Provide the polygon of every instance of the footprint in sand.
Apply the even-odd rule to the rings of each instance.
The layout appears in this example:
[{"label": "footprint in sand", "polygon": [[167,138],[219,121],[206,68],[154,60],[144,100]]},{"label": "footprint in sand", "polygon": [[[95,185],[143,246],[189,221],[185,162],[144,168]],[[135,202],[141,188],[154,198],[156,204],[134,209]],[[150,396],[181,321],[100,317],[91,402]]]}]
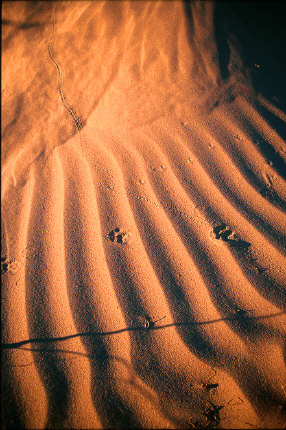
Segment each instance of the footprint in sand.
[{"label": "footprint in sand", "polygon": [[112,242],[115,242],[121,244],[126,244],[130,243],[130,238],[132,234],[132,232],[127,232],[123,231],[118,227],[110,231],[106,237],[108,239]]},{"label": "footprint in sand", "polygon": [[13,274],[15,274],[16,266],[15,260],[14,259],[9,261],[8,260],[6,257],[1,257],[1,275],[6,274],[4,273],[10,272]]},{"label": "footprint in sand", "polygon": [[229,243],[232,246],[239,249],[248,249],[251,245],[249,242],[242,240],[224,223],[221,224],[213,228],[212,237],[218,240],[222,240]]}]

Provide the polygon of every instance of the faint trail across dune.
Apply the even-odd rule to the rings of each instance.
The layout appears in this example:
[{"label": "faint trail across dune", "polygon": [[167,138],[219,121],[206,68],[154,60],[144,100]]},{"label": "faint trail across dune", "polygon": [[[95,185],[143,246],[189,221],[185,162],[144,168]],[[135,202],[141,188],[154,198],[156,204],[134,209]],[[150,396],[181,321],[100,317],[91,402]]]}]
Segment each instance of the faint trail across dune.
[{"label": "faint trail across dune", "polygon": [[53,9],[52,24],[52,34],[50,40],[48,44],[48,49],[49,55],[51,59],[55,65],[57,70],[58,80],[58,88],[62,103],[69,114],[72,118],[78,131],[82,129],[84,124],[81,119],[76,113],[71,105],[67,102],[65,97],[63,88],[64,84],[63,72],[60,64],[55,57],[53,49],[55,34],[56,16],[57,10],[60,6],[60,1],[58,1]]}]

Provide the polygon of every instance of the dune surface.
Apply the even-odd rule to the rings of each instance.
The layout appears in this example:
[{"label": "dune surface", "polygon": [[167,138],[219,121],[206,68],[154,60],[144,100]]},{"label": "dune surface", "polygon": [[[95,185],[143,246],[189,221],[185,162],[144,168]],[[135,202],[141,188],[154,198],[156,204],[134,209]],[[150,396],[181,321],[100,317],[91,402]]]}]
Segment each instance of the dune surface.
[{"label": "dune surface", "polygon": [[285,108],[279,95],[262,92],[263,64],[247,64],[237,35],[219,21],[219,5],[210,1],[99,1],[33,2],[2,2],[2,102],[1,273],[2,428],[17,428],[286,428],[286,342],[285,292],[286,270],[286,175]]}]

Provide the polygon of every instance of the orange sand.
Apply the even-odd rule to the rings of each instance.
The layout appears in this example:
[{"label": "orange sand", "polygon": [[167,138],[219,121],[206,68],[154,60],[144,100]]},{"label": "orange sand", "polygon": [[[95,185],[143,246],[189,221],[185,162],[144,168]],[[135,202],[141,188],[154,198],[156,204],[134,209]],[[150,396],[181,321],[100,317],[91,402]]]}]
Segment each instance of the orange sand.
[{"label": "orange sand", "polygon": [[286,186],[285,177],[286,145],[275,123],[285,124],[286,115],[278,103],[253,88],[245,73],[234,39],[230,39],[229,77],[223,79],[214,24],[215,3],[202,1],[189,3],[149,1],[79,2],[4,2],[2,18],[2,281],[2,428],[8,428],[227,428],[285,428],[286,373],[285,368],[285,278]]}]

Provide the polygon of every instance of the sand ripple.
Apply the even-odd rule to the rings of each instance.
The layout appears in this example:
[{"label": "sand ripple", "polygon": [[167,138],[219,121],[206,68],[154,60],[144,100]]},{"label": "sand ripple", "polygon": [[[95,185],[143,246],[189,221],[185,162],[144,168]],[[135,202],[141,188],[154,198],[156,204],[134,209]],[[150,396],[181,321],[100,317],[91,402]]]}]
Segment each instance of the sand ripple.
[{"label": "sand ripple", "polygon": [[[3,137],[13,143],[4,153],[2,203],[2,359],[4,428],[190,428],[204,426],[226,428],[281,428],[285,419],[285,326],[285,244],[286,218],[285,158],[286,146],[277,124],[285,119],[285,114],[262,96],[256,96],[239,78],[231,101],[224,95],[228,90],[211,53],[216,46],[212,25],[213,7],[198,1],[189,12],[178,1],[165,5],[158,2],[87,2],[81,5],[74,1],[69,9],[63,2],[53,40],[53,51],[67,75],[64,86],[70,104],[72,99],[83,121],[83,128],[74,135],[72,123],[60,102],[47,107],[46,116],[30,121],[34,136],[41,136],[41,123],[45,130],[44,140],[33,138],[23,123],[31,107],[24,107],[15,124],[7,123]],[[164,23],[173,8],[172,30],[177,37],[170,39]],[[23,143],[14,143],[16,130],[23,130]],[[50,63],[47,67],[55,88],[56,72]],[[37,87],[31,79],[30,96],[36,100]],[[191,11],[193,27],[187,30],[186,17]],[[43,7],[38,16],[51,16],[51,11]],[[70,64],[78,57],[78,76]],[[101,71],[92,67],[100,58],[103,62]],[[60,97],[50,89],[48,98]],[[49,76],[42,87],[50,88]],[[53,126],[51,131],[45,128],[48,120]],[[90,44],[82,51],[84,39]],[[102,73],[101,85],[95,81]],[[78,100],[85,93],[86,102]],[[86,34],[81,35],[84,21]],[[96,27],[95,18],[103,24]],[[48,37],[50,27],[43,32]]]}]

